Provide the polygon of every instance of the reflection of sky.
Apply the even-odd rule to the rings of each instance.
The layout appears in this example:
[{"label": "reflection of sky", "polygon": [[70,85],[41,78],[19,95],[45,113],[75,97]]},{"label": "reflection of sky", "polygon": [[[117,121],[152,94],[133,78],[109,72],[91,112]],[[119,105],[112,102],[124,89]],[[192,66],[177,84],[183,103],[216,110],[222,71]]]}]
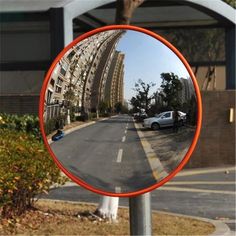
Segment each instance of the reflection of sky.
[{"label": "reflection of sky", "polygon": [[150,36],[143,33],[130,30],[127,30],[126,34],[122,36],[118,44],[117,50],[125,53],[125,68],[124,85],[125,99],[130,99],[136,93],[132,90],[136,81],[141,78],[145,83],[155,82],[156,86],[152,88],[152,92],[156,91],[156,89],[160,87],[162,81],[160,77],[161,73],[166,72],[164,73],[172,72],[176,74],[180,77],[186,78],[190,76],[185,67],[178,57],[165,45],[154,38]]}]

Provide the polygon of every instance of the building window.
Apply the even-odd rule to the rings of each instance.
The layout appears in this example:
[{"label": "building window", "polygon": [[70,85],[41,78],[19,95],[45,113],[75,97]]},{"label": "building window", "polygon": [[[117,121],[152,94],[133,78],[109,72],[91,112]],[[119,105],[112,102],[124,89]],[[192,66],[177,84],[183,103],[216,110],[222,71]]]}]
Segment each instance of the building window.
[{"label": "building window", "polygon": [[61,87],[56,86],[55,92],[57,93],[61,93],[61,89],[62,91]]},{"label": "building window", "polygon": [[66,70],[65,69],[61,67],[60,72],[64,77],[66,73]]},{"label": "building window", "polygon": [[67,58],[70,62],[71,60],[75,54],[75,51],[74,50],[72,51],[71,52],[67,57]]},{"label": "building window", "polygon": [[50,85],[54,86],[55,82],[55,81],[56,80],[52,79],[51,78]]},{"label": "building window", "polygon": [[52,95],[52,91],[48,90],[47,93],[47,101],[46,99],[47,104],[50,104],[51,99]]},{"label": "building window", "polygon": [[57,79],[57,85],[61,86],[63,81],[59,76]]}]

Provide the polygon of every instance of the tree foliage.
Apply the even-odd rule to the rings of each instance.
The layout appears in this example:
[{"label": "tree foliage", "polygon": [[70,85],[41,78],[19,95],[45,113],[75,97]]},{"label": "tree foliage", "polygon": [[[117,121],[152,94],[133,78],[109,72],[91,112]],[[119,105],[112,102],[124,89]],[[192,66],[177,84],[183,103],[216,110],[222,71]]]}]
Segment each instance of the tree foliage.
[{"label": "tree foliage", "polygon": [[108,103],[109,102],[103,101],[102,100],[99,104],[99,112],[103,117],[106,113],[107,115],[110,110]]},{"label": "tree foliage", "polygon": [[171,41],[186,58],[195,68],[194,70],[194,74],[197,75],[198,70],[200,66],[204,63],[208,68],[206,73],[204,82],[201,89],[209,89],[212,82],[213,82],[213,89],[216,89],[216,62],[220,62],[225,60],[225,33],[223,28],[215,28],[213,29],[181,29],[175,30],[174,28],[171,32],[163,31],[162,34]]},{"label": "tree foliage", "polygon": [[151,100],[153,99],[153,95],[154,94],[150,95],[150,90],[155,84],[151,82],[150,83],[146,83],[139,79],[137,83],[135,83],[134,91],[136,91],[136,96],[133,96],[130,101],[130,102],[133,107],[135,111],[139,111],[142,109],[143,109],[147,112],[150,106]]},{"label": "tree foliage", "polygon": [[70,103],[74,102],[75,98],[75,94],[73,90],[71,89],[70,89],[66,91],[64,95],[64,99]]},{"label": "tree foliage", "polygon": [[182,89],[182,85],[178,77],[178,76],[173,73],[163,73],[161,74],[162,82],[161,87],[162,91],[161,95],[164,102],[166,102],[168,108],[170,109],[174,109],[174,110],[179,108],[181,104],[180,103],[179,97],[179,93]]},{"label": "tree foliage", "polygon": [[115,112],[118,113],[122,112],[122,110],[123,106],[121,102],[117,102],[119,103],[116,103],[114,107],[115,107]]},{"label": "tree foliage", "polygon": [[182,54],[186,57],[189,62],[215,61],[219,61],[224,60],[225,56],[225,49],[224,42],[225,38],[224,31],[225,30],[216,28],[217,29],[180,29],[176,30],[174,29],[169,32],[162,32],[162,34],[172,42]]}]

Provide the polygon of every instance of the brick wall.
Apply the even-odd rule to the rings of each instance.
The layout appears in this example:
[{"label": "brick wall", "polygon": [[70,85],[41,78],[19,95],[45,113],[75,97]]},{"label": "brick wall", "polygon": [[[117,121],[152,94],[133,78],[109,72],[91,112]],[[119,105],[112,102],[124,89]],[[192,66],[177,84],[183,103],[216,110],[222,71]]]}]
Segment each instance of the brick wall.
[{"label": "brick wall", "polygon": [[235,164],[235,109],[234,112],[234,122],[229,124],[229,112],[230,108],[235,108],[235,90],[226,90],[224,91],[202,91],[203,116],[201,134],[195,150],[186,167],[203,167],[229,165]]}]

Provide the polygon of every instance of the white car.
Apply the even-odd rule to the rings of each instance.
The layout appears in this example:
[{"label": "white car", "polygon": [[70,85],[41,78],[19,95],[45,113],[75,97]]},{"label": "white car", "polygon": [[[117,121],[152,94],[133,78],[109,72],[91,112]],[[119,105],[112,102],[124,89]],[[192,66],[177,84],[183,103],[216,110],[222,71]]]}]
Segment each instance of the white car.
[{"label": "white car", "polygon": [[[150,128],[154,130],[158,130],[159,128],[166,127],[170,127],[174,125],[174,120],[173,115],[174,111],[168,111],[161,113],[154,117],[152,117],[144,119],[143,126],[143,127],[148,128]],[[183,125],[186,120],[186,113],[184,113],[180,111],[178,111],[179,117],[179,125]]]}]

